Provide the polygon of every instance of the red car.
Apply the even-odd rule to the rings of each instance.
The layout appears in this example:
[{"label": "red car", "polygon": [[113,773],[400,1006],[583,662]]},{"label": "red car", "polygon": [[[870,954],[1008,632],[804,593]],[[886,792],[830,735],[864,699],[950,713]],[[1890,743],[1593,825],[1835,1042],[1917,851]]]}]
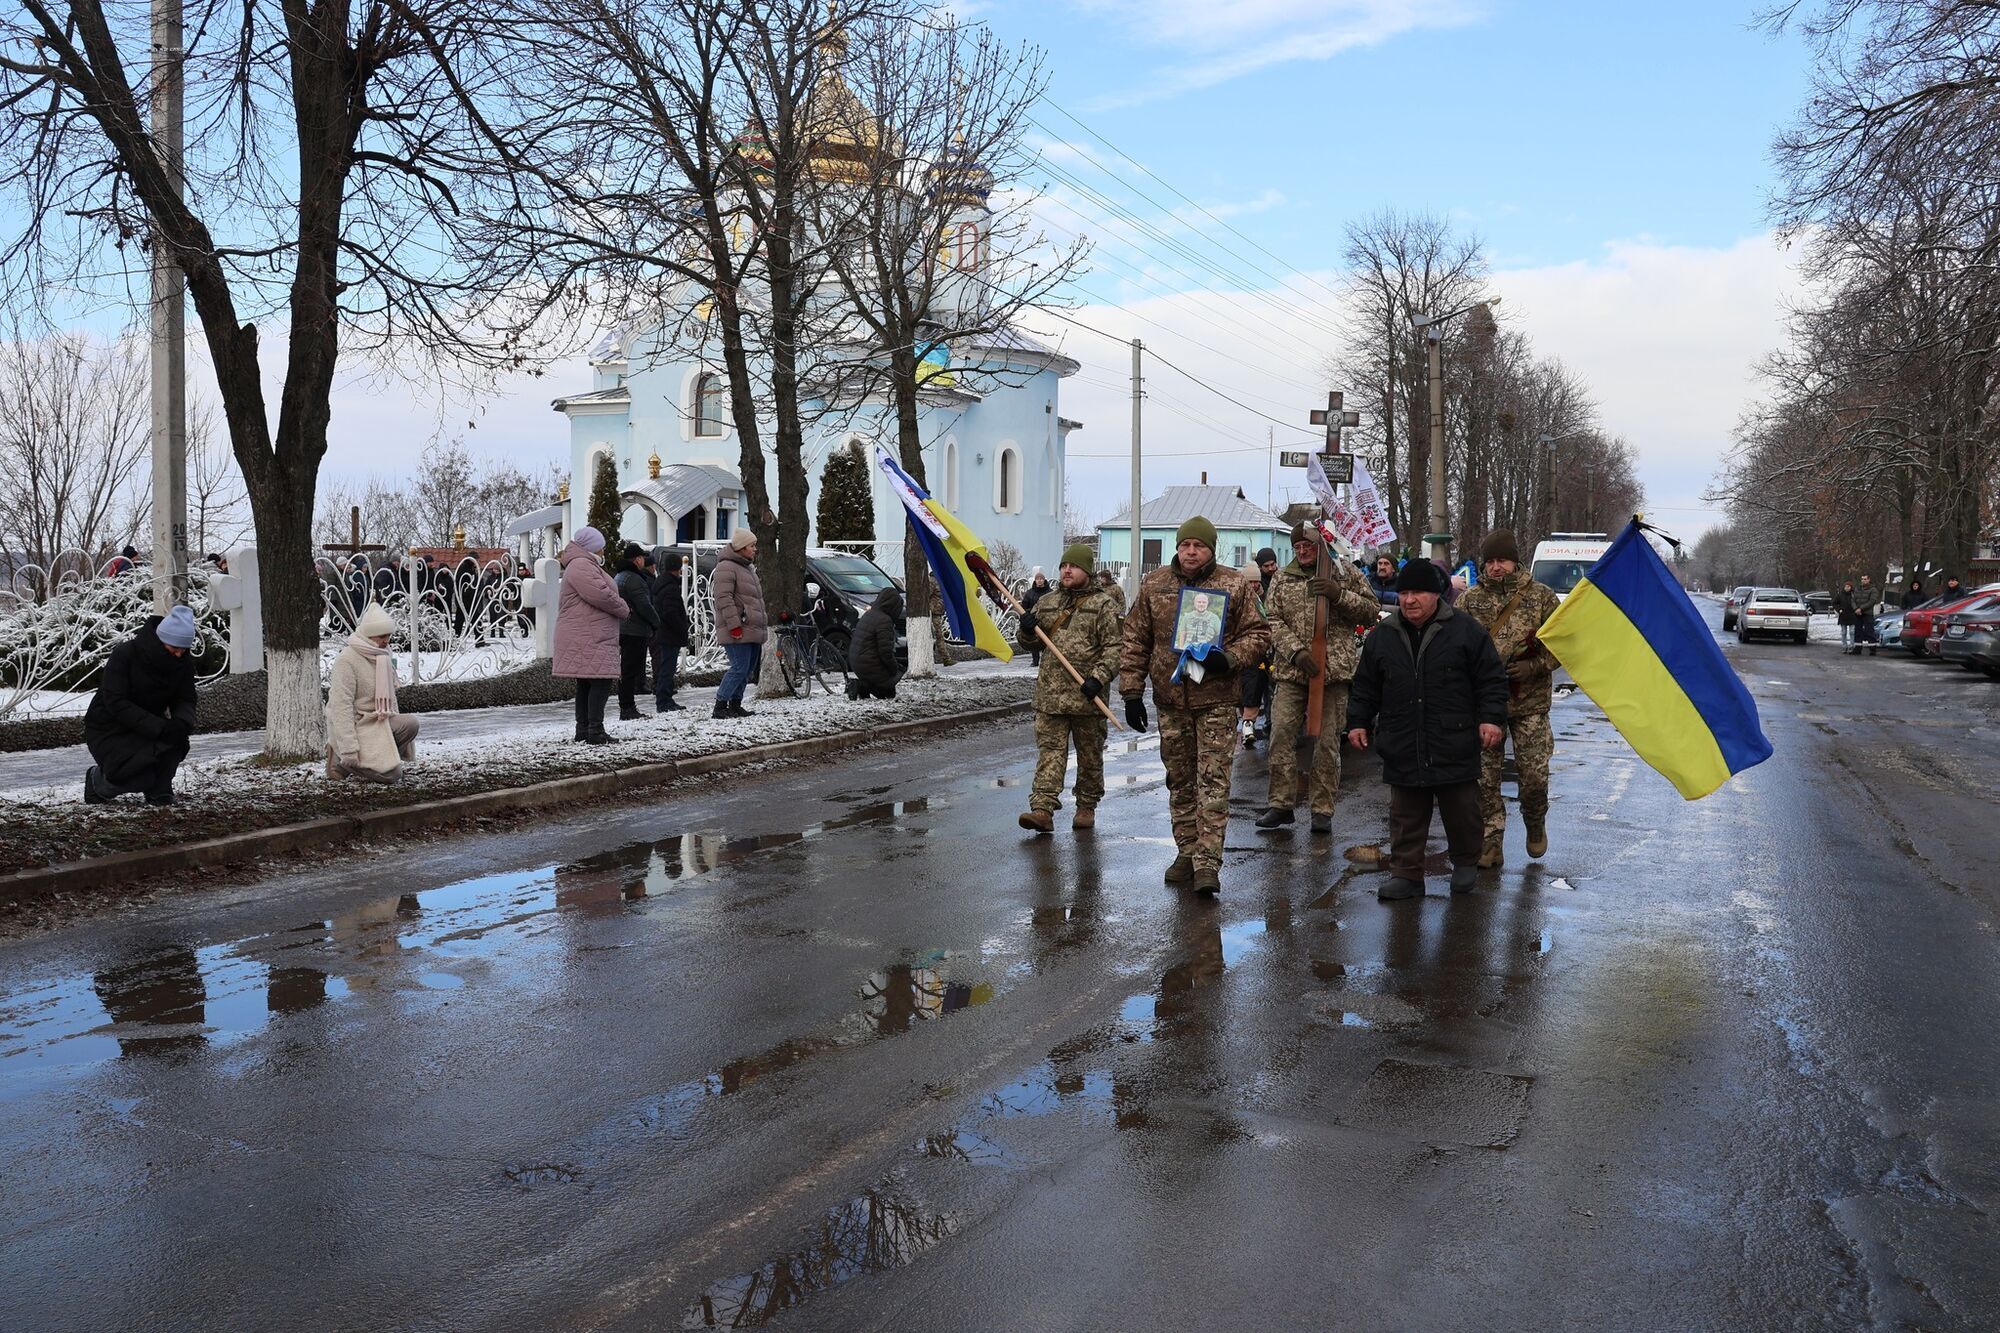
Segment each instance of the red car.
[{"label": "red car", "polygon": [[1901,638],[1902,645],[1919,656],[1938,656],[1938,649],[1928,645],[1935,633],[1941,640],[1941,631],[1935,622],[1939,616],[1961,610],[1983,597],[2000,591],[2000,583],[1966,590],[1960,598],[1949,602],[1933,601],[1905,613]]}]

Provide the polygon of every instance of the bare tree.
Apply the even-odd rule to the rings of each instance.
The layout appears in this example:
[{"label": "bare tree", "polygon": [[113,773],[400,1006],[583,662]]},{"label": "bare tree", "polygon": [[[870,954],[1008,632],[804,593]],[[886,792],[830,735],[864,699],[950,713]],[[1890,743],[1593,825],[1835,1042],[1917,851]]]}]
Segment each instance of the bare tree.
[{"label": "bare tree", "polygon": [[47,563],[67,553],[80,553],[96,568],[147,525],[146,464],[150,424],[146,348],[130,335],[105,344],[78,332],[31,339],[18,333],[0,346],[0,557],[9,567]]},{"label": "bare tree", "polygon": [[[517,364],[522,354],[518,252],[467,240],[514,223],[523,203],[479,105],[523,52],[487,7],[460,0],[359,0],[314,6],[258,0],[189,0],[184,9],[188,133],[183,161],[167,161],[149,129],[150,89],[133,75],[152,59],[148,9],[93,0],[24,0],[0,25],[0,157],[13,215],[27,222],[0,250],[0,264],[23,301],[76,289],[124,291],[134,254],[167,258],[185,275],[263,551],[262,591],[269,677],[266,749],[286,755],[319,751],[318,590],[309,554],[316,483],[326,444],[332,385],[343,354],[379,353],[384,364],[421,345],[423,372]],[[259,346],[276,329],[284,370],[269,383]]]},{"label": "bare tree", "polygon": [[190,399],[187,429],[187,459],[186,488],[190,550],[202,554],[224,554],[241,543],[251,527],[247,493],[227,438],[211,402]]},{"label": "bare tree", "polygon": [[[1082,241],[1067,249],[1052,244],[1033,219],[1034,192],[1024,187],[1035,155],[1023,145],[1031,110],[1046,81],[1039,51],[1005,46],[988,30],[940,14],[915,24],[902,15],[878,15],[847,27],[837,46],[841,96],[824,98],[834,137],[845,149],[843,169],[815,172],[808,197],[811,229],[825,244],[838,305],[829,314],[837,333],[822,346],[818,396],[834,410],[879,413],[905,471],[925,482],[921,413],[926,405],[949,405],[1002,383],[1023,383],[1048,368],[1012,330],[1021,312],[1052,300],[1086,253]],[[904,547],[912,644],[927,644],[931,584],[922,551],[913,541]],[[926,673],[920,652],[912,657],[911,674]]]}]

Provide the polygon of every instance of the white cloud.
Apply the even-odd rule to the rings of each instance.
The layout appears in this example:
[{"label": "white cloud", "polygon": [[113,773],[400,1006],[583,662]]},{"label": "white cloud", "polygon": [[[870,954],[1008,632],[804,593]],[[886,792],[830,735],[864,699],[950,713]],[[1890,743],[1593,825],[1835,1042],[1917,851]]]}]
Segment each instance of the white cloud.
[{"label": "white cloud", "polygon": [[[1608,244],[1598,259],[1561,265],[1502,268],[1492,276],[1509,324],[1527,331],[1539,353],[1559,357],[1581,376],[1600,405],[1602,427],[1634,445],[1652,511],[1669,530],[1695,536],[1720,516],[1703,511],[1702,498],[1744,405],[1758,394],[1754,365],[1781,340],[1784,304],[1801,289],[1793,259],[1766,235],[1711,249],[1633,240]],[[1150,348],[1246,405],[1302,427],[1328,386],[1323,370],[1332,339],[1324,331],[1335,275],[1301,275],[1279,293],[1204,292],[1077,310],[1073,317],[1121,338],[1141,337]],[[1269,467],[1263,444],[1269,422],[1242,406],[1232,405],[1149,357],[1143,422],[1145,494],[1199,479],[1240,486],[1253,500],[1305,498],[1302,473]],[[1063,413],[1086,424],[1072,437],[1071,500],[1086,517],[1098,521],[1124,505],[1129,486],[1130,353],[1109,339],[1051,321],[1044,324],[1086,368],[1063,389]],[[1249,347],[1231,329],[1247,320],[1266,335],[1260,350]],[[1307,438],[1278,428],[1278,448],[1303,448]]]},{"label": "white cloud", "polygon": [[1135,0],[1092,0],[1088,7],[1120,19],[1134,42],[1175,50],[1184,58],[1149,73],[1143,86],[1103,95],[1086,104],[1090,110],[1137,105],[1216,85],[1282,63],[1324,60],[1352,49],[1375,45],[1412,31],[1463,25],[1479,18],[1479,9],[1469,0],[1166,0],[1154,4]]},{"label": "white cloud", "polygon": [[1697,511],[1744,406],[1758,395],[1755,364],[1782,341],[1784,310],[1803,288],[1794,256],[1765,234],[1716,248],[1677,246],[1642,240],[1609,243],[1596,261],[1500,270],[1492,279],[1509,324],[1527,331],[1539,353],[1559,357],[1580,375],[1600,404],[1603,427],[1634,445],[1652,509],[1669,530],[1699,533],[1721,516]]}]

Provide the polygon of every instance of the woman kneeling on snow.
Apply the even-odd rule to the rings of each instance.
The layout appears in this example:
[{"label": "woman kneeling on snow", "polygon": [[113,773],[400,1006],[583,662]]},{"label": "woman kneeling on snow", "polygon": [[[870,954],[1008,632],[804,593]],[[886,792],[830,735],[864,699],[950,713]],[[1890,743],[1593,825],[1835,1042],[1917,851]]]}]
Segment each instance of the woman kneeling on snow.
[{"label": "woman kneeling on snow", "polygon": [[397,713],[394,656],[387,646],[395,624],[380,604],[368,604],[332,669],[327,706],[328,742],[326,772],[328,779],[355,778],[387,783],[401,779],[402,761],[414,759],[418,719]]}]

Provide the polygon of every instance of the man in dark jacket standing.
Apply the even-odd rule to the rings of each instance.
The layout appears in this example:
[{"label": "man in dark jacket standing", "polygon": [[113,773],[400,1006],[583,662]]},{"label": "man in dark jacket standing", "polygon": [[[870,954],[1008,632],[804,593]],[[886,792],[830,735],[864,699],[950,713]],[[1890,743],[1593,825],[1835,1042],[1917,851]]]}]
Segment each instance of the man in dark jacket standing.
[{"label": "man in dark jacket standing", "polygon": [[614,583],[630,610],[619,626],[620,667],[619,696],[621,721],[639,720],[645,715],[637,708],[636,695],[644,689],[649,644],[659,628],[659,618],[653,602],[654,580],[649,571],[650,555],[636,542],[627,542],[622,549],[620,560],[613,566]]},{"label": "man in dark jacket standing", "polygon": [[1446,578],[1434,563],[1420,558],[1407,562],[1398,575],[1399,613],[1368,632],[1351,692],[1349,741],[1359,750],[1376,745],[1390,792],[1390,877],[1377,893],[1385,901],[1422,896],[1424,851],[1434,803],[1444,822],[1453,868],[1450,887],[1455,894],[1475,888],[1483,836],[1479,789],[1482,749],[1501,745],[1508,714],[1508,679],[1491,638],[1473,617],[1442,604]]},{"label": "man in dark jacket standing", "polygon": [[84,738],[95,764],[85,774],[84,801],[95,805],[129,793],[144,792],[147,805],[172,805],[174,773],[189,753],[189,741],[198,715],[194,668],[188,653],[197,639],[194,617],[186,606],[176,606],[164,617],[149,617],[136,635],[112,650],[84,719]]},{"label": "man in dark jacket standing", "polygon": [[875,698],[894,699],[897,683],[902,673],[896,654],[897,631],[896,622],[903,615],[904,605],[900,592],[892,586],[880,593],[856,623],[849,646],[849,679],[846,692],[851,699]]},{"label": "man in dark jacket standing", "polygon": [[658,546],[653,555],[654,568],[651,595],[658,625],[650,642],[657,713],[684,710],[674,699],[679,655],[691,641],[690,621],[683,595],[683,561],[681,556]]}]

